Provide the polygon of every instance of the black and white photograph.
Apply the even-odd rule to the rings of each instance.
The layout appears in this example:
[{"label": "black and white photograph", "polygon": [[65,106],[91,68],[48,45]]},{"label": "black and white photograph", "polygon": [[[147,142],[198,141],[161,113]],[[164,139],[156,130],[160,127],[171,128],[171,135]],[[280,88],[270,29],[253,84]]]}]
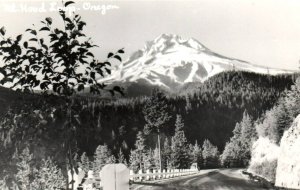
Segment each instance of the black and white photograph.
[{"label": "black and white photograph", "polygon": [[289,190],[300,189],[300,0],[0,0],[0,190]]}]

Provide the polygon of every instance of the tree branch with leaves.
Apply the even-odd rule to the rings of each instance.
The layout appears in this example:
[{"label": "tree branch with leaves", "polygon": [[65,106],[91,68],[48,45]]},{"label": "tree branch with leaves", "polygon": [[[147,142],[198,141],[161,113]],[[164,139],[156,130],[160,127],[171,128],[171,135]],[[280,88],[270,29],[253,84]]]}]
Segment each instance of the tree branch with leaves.
[{"label": "tree branch with leaves", "polygon": [[[48,17],[41,21],[42,25],[39,30],[32,28],[26,29],[25,33],[31,37],[27,40],[23,39],[24,34],[20,34],[14,39],[6,36],[6,31],[3,26],[0,30],[0,55],[2,55],[4,63],[0,68],[0,72],[3,76],[1,83],[2,85],[7,84],[12,88],[31,92],[35,90],[39,90],[46,92],[54,93],[58,95],[69,96],[82,91],[88,87],[91,93],[100,93],[100,90],[105,88],[105,84],[98,83],[98,80],[111,72],[109,67],[112,59],[122,61],[120,54],[124,53],[123,48],[114,53],[109,53],[106,60],[102,62],[97,61],[91,49],[99,46],[92,43],[91,39],[86,36],[83,31],[86,22],[83,21],[80,15],[74,13],[69,17],[62,8],[59,12],[60,17],[63,21],[64,26],[62,28],[54,27],[52,18]],[[69,1],[63,5],[66,7],[75,2]],[[120,87],[114,87],[113,90],[121,93]],[[45,36],[45,39],[39,36]]]}]

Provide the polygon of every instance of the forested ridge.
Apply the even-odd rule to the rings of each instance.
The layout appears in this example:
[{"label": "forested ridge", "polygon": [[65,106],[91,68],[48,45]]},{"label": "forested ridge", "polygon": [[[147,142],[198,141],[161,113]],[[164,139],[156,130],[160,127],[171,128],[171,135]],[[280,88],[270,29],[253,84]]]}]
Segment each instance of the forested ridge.
[{"label": "forested ridge", "polygon": [[251,115],[253,119],[257,119],[265,110],[270,109],[280,96],[280,95],[285,89],[289,89],[293,82],[293,76],[270,76],[244,72],[225,72],[211,78],[198,88],[196,92],[171,99],[172,103],[171,104],[177,109],[176,111],[182,115],[188,123],[186,123],[187,127],[187,133],[188,139],[200,141],[208,138],[221,149],[223,149],[225,143],[232,134],[235,124],[242,120],[244,110]]},{"label": "forested ridge", "polygon": [[[193,142],[197,141],[202,142],[207,138],[222,151],[226,141],[232,136],[232,132],[235,124],[241,120],[245,109],[253,119],[257,118],[266,110],[271,108],[285,89],[289,89],[293,82],[293,77],[288,75],[276,76],[269,76],[243,72],[225,72],[211,78],[199,87],[191,92],[178,96],[168,96],[167,101],[169,111],[171,118],[163,132],[167,137],[174,134],[176,114],[181,114],[185,121],[185,133],[188,141]],[[72,113],[76,116],[73,120],[79,131],[76,136],[78,143],[79,151],[83,150],[89,154],[93,153],[97,145],[106,143],[112,150],[115,155],[122,146],[126,156],[135,143],[135,134],[144,128],[145,122],[142,110],[147,97],[131,98],[124,98],[111,100],[94,97],[73,97]],[[9,112],[2,116],[1,121],[5,120],[7,121],[13,118],[17,115],[23,114],[25,108],[33,111],[38,109],[41,114],[46,114],[52,108],[54,121],[57,128],[64,123],[64,113],[66,109],[63,98],[57,98],[50,95],[34,95],[36,100],[32,101],[33,97],[27,96],[29,101],[19,99],[18,101],[11,103]],[[46,131],[55,130],[49,126],[49,121],[45,126]],[[10,131],[10,135],[15,134]]]}]

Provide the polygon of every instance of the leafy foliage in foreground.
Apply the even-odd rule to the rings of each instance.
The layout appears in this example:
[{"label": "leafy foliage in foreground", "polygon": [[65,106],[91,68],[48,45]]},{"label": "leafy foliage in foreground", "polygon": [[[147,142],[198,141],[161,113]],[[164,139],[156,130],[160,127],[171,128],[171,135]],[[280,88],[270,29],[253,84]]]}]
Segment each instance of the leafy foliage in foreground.
[{"label": "leafy foliage in foreground", "polygon": [[[0,42],[0,52],[3,57],[4,64],[0,69],[3,78],[1,84],[6,84],[11,86],[11,88],[18,89],[25,91],[41,90],[44,92],[55,92],[56,94],[69,96],[77,92],[83,91],[85,87],[89,87],[91,93],[100,93],[100,89],[102,89],[106,86],[97,82],[97,79],[111,73],[108,67],[112,58],[122,61],[120,55],[125,52],[122,48],[115,53],[109,53],[106,60],[103,62],[96,61],[91,49],[98,46],[92,43],[91,39],[86,36],[83,31],[86,22],[82,21],[81,16],[77,14],[71,15],[66,14],[65,10],[59,9],[59,15],[63,22],[63,28],[55,27],[53,23],[52,18],[48,17],[45,20],[41,21],[42,25],[39,29],[29,27],[26,31],[27,34],[20,34],[15,39],[5,36],[6,31],[4,27],[1,28],[0,33],[2,39]],[[22,36],[29,35],[31,39],[25,40]],[[48,37],[46,38],[40,38],[41,35]],[[66,2],[65,7],[71,3]],[[117,87],[113,89],[119,90]]]}]

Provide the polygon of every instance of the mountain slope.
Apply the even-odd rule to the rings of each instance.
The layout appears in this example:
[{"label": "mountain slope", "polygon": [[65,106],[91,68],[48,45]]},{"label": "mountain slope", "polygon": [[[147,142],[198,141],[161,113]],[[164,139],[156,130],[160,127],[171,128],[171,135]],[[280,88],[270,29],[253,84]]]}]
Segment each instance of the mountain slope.
[{"label": "mountain slope", "polygon": [[176,35],[164,34],[152,41],[147,42],[144,48],[134,53],[127,61],[123,63],[113,71],[111,76],[100,80],[101,82],[114,83],[137,83],[163,87],[167,90],[173,91],[188,83],[195,82],[202,82],[215,75],[224,71],[239,70],[267,74],[292,73],[292,71],[289,71],[277,69],[270,69],[263,67],[254,65],[247,62],[236,59],[224,57],[224,56],[217,54],[207,48],[195,39],[184,39]]}]

